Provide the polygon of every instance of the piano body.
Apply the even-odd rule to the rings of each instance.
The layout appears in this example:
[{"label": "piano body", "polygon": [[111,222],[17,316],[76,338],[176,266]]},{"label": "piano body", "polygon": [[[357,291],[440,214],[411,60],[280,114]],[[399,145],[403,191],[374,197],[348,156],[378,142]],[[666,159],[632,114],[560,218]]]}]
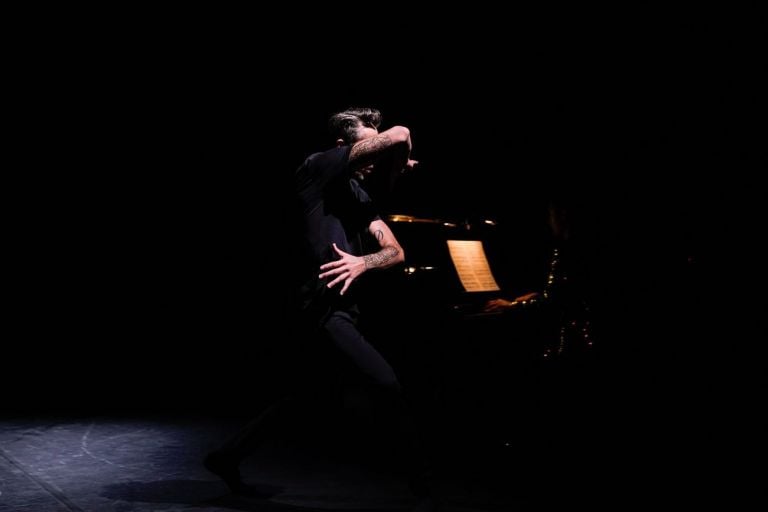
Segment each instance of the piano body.
[{"label": "piano body", "polygon": [[559,393],[560,378],[551,378],[565,360],[584,357],[593,347],[586,304],[566,304],[559,299],[568,276],[562,275],[561,249],[554,247],[551,259],[543,267],[550,271],[541,277],[542,287],[517,299],[500,285],[497,290],[467,291],[462,284],[456,264],[449,251],[449,241],[472,241],[483,245],[492,274],[503,265],[495,248],[499,234],[497,222],[484,219],[473,223],[393,214],[387,221],[406,252],[406,263],[402,266],[365,277],[378,281],[365,288],[373,292],[361,301],[370,325],[363,326],[366,336],[392,360],[409,389],[428,407],[435,407],[436,423],[457,422],[456,428],[469,432],[481,425],[491,442],[498,443],[520,422],[520,414],[529,414],[545,396]]}]

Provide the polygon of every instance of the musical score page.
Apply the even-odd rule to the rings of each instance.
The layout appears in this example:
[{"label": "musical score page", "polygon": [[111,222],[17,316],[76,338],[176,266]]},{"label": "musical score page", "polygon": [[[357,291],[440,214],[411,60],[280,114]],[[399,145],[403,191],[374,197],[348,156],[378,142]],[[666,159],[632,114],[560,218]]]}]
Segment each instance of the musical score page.
[{"label": "musical score page", "polygon": [[499,291],[500,289],[493,276],[481,241],[471,240],[447,240],[450,255],[465,291],[472,292]]}]

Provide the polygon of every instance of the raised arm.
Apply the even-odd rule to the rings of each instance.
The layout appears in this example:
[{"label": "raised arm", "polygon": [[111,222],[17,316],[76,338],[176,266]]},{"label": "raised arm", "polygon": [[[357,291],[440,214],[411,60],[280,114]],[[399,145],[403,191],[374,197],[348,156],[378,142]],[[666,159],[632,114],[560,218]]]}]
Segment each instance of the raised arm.
[{"label": "raised arm", "polygon": [[388,268],[404,261],[404,252],[391,230],[383,220],[375,220],[370,223],[368,230],[378,242],[380,250],[376,252],[362,256],[355,256],[341,250],[333,243],[333,248],[341,258],[325,264],[320,267],[321,273],[320,278],[332,278],[327,285],[329,289],[343,281],[343,286],[339,294],[344,294],[354,280],[367,270]]},{"label": "raised arm", "polygon": [[412,145],[409,129],[403,126],[395,126],[372,137],[357,141],[351,148],[349,159],[349,166],[352,171],[356,171],[372,164],[386,160],[392,162],[392,169],[399,173],[408,165]]}]

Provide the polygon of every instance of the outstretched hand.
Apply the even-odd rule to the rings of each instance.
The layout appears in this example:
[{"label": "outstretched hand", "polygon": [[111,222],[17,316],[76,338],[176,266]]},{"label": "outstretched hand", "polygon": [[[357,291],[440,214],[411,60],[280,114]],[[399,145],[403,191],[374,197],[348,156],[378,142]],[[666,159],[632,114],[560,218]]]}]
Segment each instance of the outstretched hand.
[{"label": "outstretched hand", "polygon": [[319,269],[323,272],[319,275],[319,279],[334,277],[327,285],[329,289],[343,281],[343,286],[340,292],[340,296],[344,294],[354,280],[363,273],[366,269],[365,261],[363,257],[354,256],[339,249],[335,243],[332,243],[333,248],[340,257],[340,259],[321,265]]}]

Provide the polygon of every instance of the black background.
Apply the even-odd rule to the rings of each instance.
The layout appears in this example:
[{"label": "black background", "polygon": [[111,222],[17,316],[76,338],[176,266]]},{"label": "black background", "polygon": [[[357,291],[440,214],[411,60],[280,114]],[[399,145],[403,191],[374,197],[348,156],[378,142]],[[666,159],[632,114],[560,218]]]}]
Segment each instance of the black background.
[{"label": "black background", "polygon": [[726,349],[692,340],[704,329],[693,325],[727,286],[721,271],[746,273],[737,262],[744,251],[722,249],[750,238],[748,208],[758,203],[759,192],[751,185],[764,141],[757,126],[759,63],[752,57],[759,38],[742,24],[749,13],[612,13],[612,23],[552,21],[542,12],[531,27],[524,20],[452,15],[450,23],[431,21],[432,34],[414,20],[391,30],[309,31],[297,22],[283,39],[254,34],[258,30],[201,30],[195,42],[174,32],[140,48],[124,43],[106,57],[88,41],[84,56],[71,62],[56,59],[58,86],[31,93],[44,125],[35,155],[42,155],[14,221],[17,288],[13,288],[7,378],[12,407],[35,410],[62,409],[203,408],[227,397],[226,375],[236,375],[243,384],[257,359],[281,329],[280,306],[291,264],[285,253],[286,179],[307,154],[329,147],[324,125],[329,115],[348,106],[369,105],[383,110],[385,127],[400,123],[411,128],[419,171],[402,179],[389,206],[392,212],[457,219],[493,217],[499,221],[509,253],[530,252],[532,262],[539,256],[547,201],[563,196],[580,215],[602,317],[616,341],[608,354],[641,369],[661,359],[667,366]]}]

